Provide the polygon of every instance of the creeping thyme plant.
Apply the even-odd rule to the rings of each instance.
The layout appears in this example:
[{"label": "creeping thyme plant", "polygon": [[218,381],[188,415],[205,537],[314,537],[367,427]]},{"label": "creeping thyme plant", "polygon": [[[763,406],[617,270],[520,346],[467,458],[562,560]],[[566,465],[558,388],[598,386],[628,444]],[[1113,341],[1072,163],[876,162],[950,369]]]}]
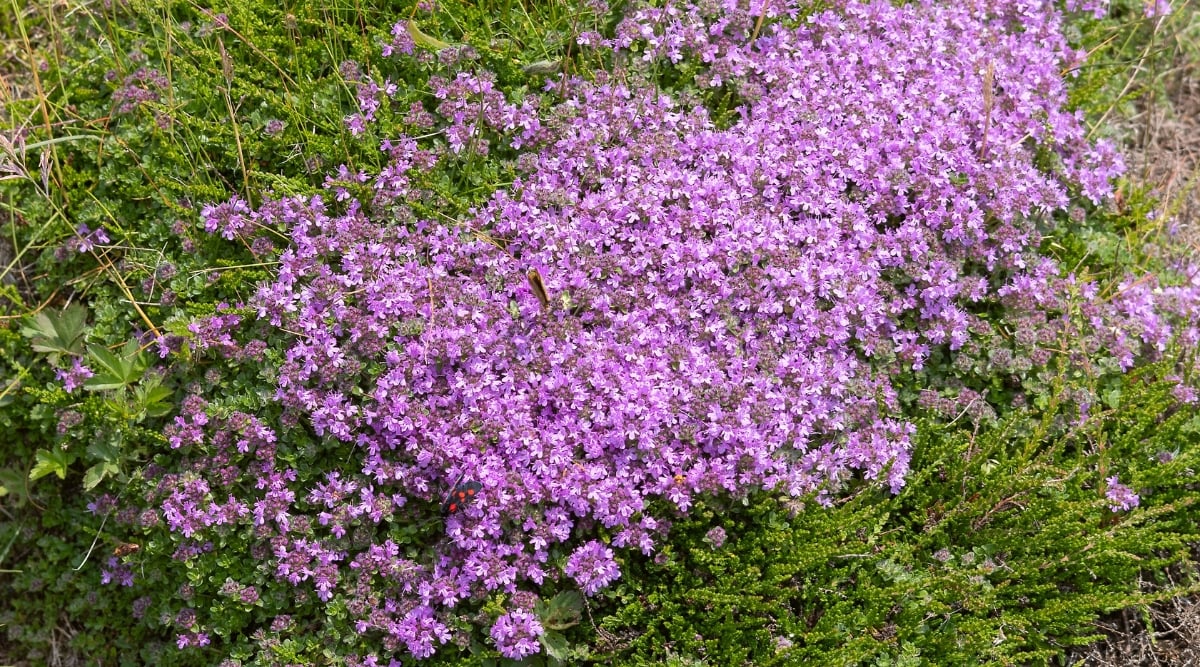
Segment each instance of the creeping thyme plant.
[{"label": "creeping thyme plant", "polygon": [[[369,69],[345,62],[340,72],[354,100],[343,120],[347,140],[369,158],[327,167],[322,188],[232,186],[191,213],[202,242],[268,269],[207,307],[175,312],[172,326],[143,333],[137,356],[64,348],[56,379],[64,391],[109,389],[100,361],[176,369],[178,404],[135,469],[101,468],[90,508],[111,532],[146,548],[98,559],[99,595],[126,595],[138,622],[170,636],[176,659],[189,664],[293,664],[322,658],[353,666],[419,661],[579,659],[562,637],[630,577],[623,563],[647,563],[672,548],[672,527],[713,503],[779,497],[828,513],[861,492],[904,493],[919,423],[982,424],[1018,409],[1046,415],[1046,438],[1070,437],[1130,370],[1155,362],[1174,383],[1173,409],[1196,404],[1190,361],[1173,355],[1200,342],[1200,279],[1191,263],[1164,259],[1162,272],[1110,275],[1052,242],[1061,231],[1105,210],[1124,167],[1114,143],[1090,137],[1084,114],[1068,107],[1068,85],[1088,56],[1065,38],[1063,7],[1046,1],[885,2],[702,1],[604,3],[590,0],[560,60],[520,72],[465,43],[447,43],[423,31],[437,11],[421,2],[382,37]],[[126,75],[111,96],[116,114],[162,104],[171,83],[156,69]],[[1105,460],[1095,476],[1095,505],[1122,514],[1140,505],[1120,460]],[[700,544],[717,551],[738,536],[710,526]],[[71,249],[111,242],[82,227]],[[221,374],[257,379],[233,393]],[[272,137],[287,127],[273,119],[261,131]]]}]

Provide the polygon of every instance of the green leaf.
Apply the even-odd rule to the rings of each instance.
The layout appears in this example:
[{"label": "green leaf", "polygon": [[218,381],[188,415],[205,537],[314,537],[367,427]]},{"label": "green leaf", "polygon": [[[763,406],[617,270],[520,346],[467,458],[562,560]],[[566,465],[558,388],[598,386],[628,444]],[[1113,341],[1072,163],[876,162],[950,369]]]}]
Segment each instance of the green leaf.
[{"label": "green leaf", "polygon": [[565,630],[578,624],[582,617],[582,599],[577,591],[564,591],[559,593],[547,602],[538,602],[535,606],[535,611],[544,627],[550,630]]},{"label": "green leaf", "polygon": [[142,381],[134,390],[134,398],[136,405],[136,411],[139,415],[138,419],[139,423],[144,416],[159,417],[169,414],[173,409],[173,405],[169,400],[173,395],[172,391],[161,386],[162,376],[158,374],[152,373],[144,377]]},{"label": "green leaf", "polygon": [[120,441],[118,436],[117,442],[101,441],[96,441],[89,445],[86,452],[93,458],[106,462],[118,462],[120,459]]},{"label": "green leaf", "polygon": [[439,51],[450,47],[451,44],[444,42],[426,34],[420,30],[413,19],[407,22],[407,31],[415,44],[419,47],[435,51]]},{"label": "green leaf", "polygon": [[30,481],[35,480],[53,473],[61,479],[65,479],[68,468],[73,458],[68,452],[61,450],[49,450],[39,449],[36,453],[36,462],[29,475]]},{"label": "green leaf", "polygon": [[51,355],[52,360],[56,361],[58,357],[80,355],[83,350],[83,343],[87,330],[87,309],[77,304],[72,304],[58,314],[43,312],[26,319],[21,328],[21,334],[30,339],[33,350]]},{"label": "green leaf", "polygon": [[565,660],[571,655],[570,646],[565,636],[558,632],[550,630],[546,632],[539,638],[542,645],[548,655],[557,660]]},{"label": "green leaf", "polygon": [[130,340],[122,349],[120,354],[116,354],[101,346],[88,346],[88,354],[93,363],[95,375],[84,382],[84,389],[92,391],[119,389],[129,386],[139,381],[149,365],[148,355],[140,351],[136,343]]},{"label": "green leaf", "polygon": [[28,499],[24,491],[26,486],[24,472],[10,468],[0,468],[0,488],[4,488],[4,493],[0,495],[6,495],[11,494],[11,502],[13,502],[18,506],[23,506]]},{"label": "green leaf", "polygon": [[83,481],[84,489],[89,491],[94,488],[107,477],[120,471],[115,463],[109,462],[101,462],[91,467],[85,472]]}]

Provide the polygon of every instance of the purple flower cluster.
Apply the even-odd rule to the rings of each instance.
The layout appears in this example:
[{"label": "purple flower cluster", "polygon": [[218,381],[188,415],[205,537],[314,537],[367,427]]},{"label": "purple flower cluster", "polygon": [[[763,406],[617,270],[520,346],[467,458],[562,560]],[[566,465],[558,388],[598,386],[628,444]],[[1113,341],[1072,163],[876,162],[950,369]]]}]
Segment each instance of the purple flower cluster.
[{"label": "purple flower cluster", "polygon": [[1157,18],[1165,16],[1172,12],[1172,4],[1170,0],[1144,0],[1143,5],[1143,14],[1148,18]]},{"label": "purple flower cluster", "polygon": [[207,633],[199,632],[194,633],[180,633],[177,637],[176,645],[180,649],[191,647],[201,648],[210,645],[210,639]]},{"label": "purple flower cluster", "polygon": [[[1040,367],[1045,367],[1054,349],[1061,349],[1063,341],[1070,341],[1072,348],[1094,360],[1094,364],[1081,364],[1081,371],[1095,374],[1098,367],[1122,372],[1131,369],[1137,360],[1159,360],[1172,341],[1188,349],[1200,343],[1200,266],[1193,264],[1176,266],[1178,274],[1187,278],[1181,285],[1164,285],[1154,276],[1130,276],[1115,286],[1114,293],[1102,297],[1097,283],[1079,281],[1072,273],[1061,277],[1054,262],[1043,259],[1023,276],[1014,277],[1008,285],[1000,289],[1000,302],[1011,314],[1015,332],[1009,336],[989,326],[978,326],[977,344],[972,345],[975,358],[986,357],[989,371],[1025,376]],[[1074,399],[1084,413],[1095,397],[1081,396]],[[1182,401],[1193,388],[1181,383],[1176,389],[1176,396]],[[1060,317],[1058,313],[1078,313],[1080,317]]]},{"label": "purple flower cluster", "polygon": [[259,601],[259,594],[257,588],[253,586],[245,586],[237,582],[228,577],[220,589],[220,593],[227,597],[238,600],[247,605],[252,605]]},{"label": "purple flower cluster", "polygon": [[538,639],[545,631],[535,615],[527,611],[517,610],[500,616],[492,627],[490,635],[501,655],[507,658],[519,660],[541,651]]},{"label": "purple flower cluster", "polygon": [[620,576],[620,569],[615,561],[613,550],[596,541],[590,541],[575,550],[568,559],[563,572],[576,581],[585,594],[592,595],[606,587]]},{"label": "purple flower cluster", "polygon": [[165,475],[159,485],[159,490],[167,494],[162,503],[162,509],[168,526],[186,537],[190,537],[207,527],[237,524],[239,518],[249,515],[249,509],[230,494],[224,503],[215,501],[211,488],[206,480],[186,475]]},{"label": "purple flower cluster", "polygon": [[336,563],[344,558],[344,554],[330,549],[320,542],[301,539],[297,539],[288,544],[282,544],[276,547],[274,555],[277,562],[276,575],[281,578],[285,578],[294,585],[310,579],[315,583],[318,597],[323,601],[328,601],[332,595],[332,589],[337,582],[339,570]]},{"label": "purple flower cluster", "polygon": [[73,357],[71,369],[56,369],[56,379],[62,382],[64,390],[69,393],[73,393],[76,389],[80,388],[87,379],[94,376],[94,372],[89,368],[83,364],[81,359]]},{"label": "purple flower cluster", "polygon": [[94,251],[96,244],[106,245],[111,243],[111,239],[103,227],[92,230],[85,224],[81,223],[77,228],[74,237],[65,244],[65,250],[82,253]]},{"label": "purple flower cluster", "polygon": [[[1091,13],[1094,18],[1102,18],[1108,13],[1112,0],[1066,0],[1065,7],[1068,11],[1074,11]],[[1172,12],[1171,0],[1141,0],[1143,16],[1147,18],[1159,18]]]},{"label": "purple flower cluster", "polygon": [[125,114],[130,113],[146,103],[158,101],[163,90],[167,89],[170,83],[166,76],[157,70],[143,67],[124,77],[122,84],[113,94],[112,99],[117,105],[116,109],[117,113]]},{"label": "purple flower cluster", "polygon": [[118,582],[121,586],[130,587],[134,586],[134,574],[131,566],[122,562],[117,557],[110,557],[101,571],[101,584],[106,585],[113,582]]},{"label": "purple flower cluster", "polygon": [[206,232],[211,233],[219,232],[223,238],[232,239],[250,235],[256,230],[250,226],[252,221],[249,204],[239,197],[235,196],[229,201],[218,205],[206,205],[202,210],[201,216]]},{"label": "purple flower cluster", "polygon": [[[384,647],[425,658],[450,639],[449,615],[464,600],[569,577],[592,596],[621,576],[612,548],[598,541],[572,542],[602,526],[614,546],[652,552],[673,511],[688,511],[697,495],[771,489],[828,500],[857,477],[903,487],[913,427],[898,416],[897,368],[922,368],[936,349],[971,361],[997,333],[973,312],[997,304],[1031,322],[1017,332],[1019,355],[997,348],[996,367],[1024,372],[1047,363],[1067,311],[1083,311],[1095,349],[1106,348],[1124,368],[1178,336],[1195,341],[1198,288],[1169,289],[1133,280],[1107,301],[1037,253],[1049,213],[1067,206],[1071,187],[1098,201],[1122,166],[1111,145],[1089,143],[1080,116],[1067,110],[1061,71],[1082,61],[1061,36],[1061,19],[1049,2],[970,0],[956,4],[831,2],[833,8],[796,23],[794,2],[754,3],[681,2],[657,9],[638,2],[611,40],[588,33],[586,48],[620,50],[629,70],[555,82],[556,103],[508,100],[485,71],[430,80],[436,107],[407,110],[442,141],[430,149],[403,135],[382,144],[389,163],[376,175],[342,167],[328,178],[326,197],[267,198],[256,210],[238,198],[202,210],[204,229],[235,240],[276,228],[291,238],[275,276],[256,296],[259,318],[289,335],[276,396],[289,415],[304,415],[318,436],[355,445],[357,468],[302,485],[293,469],[276,467],[273,432],[250,415],[211,418],[201,400],[189,399],[168,436],[172,447],[196,459],[193,471],[162,476],[156,495],[169,528],[197,541],[213,529],[241,524],[269,547],[275,576],[344,605],[360,633],[380,633]],[[409,203],[430,199],[414,173],[499,147],[518,153],[519,178],[455,225],[418,220]],[[445,519],[446,538],[433,559],[412,561],[393,540],[363,537],[385,522],[427,522],[462,479],[478,482],[478,497]],[[741,101],[730,117],[715,117],[701,104],[668,96],[649,82],[650,71],[688,59],[701,63],[700,88],[727,88]],[[497,619],[490,634],[501,654],[517,659],[536,653],[542,628],[530,611],[514,610]],[[237,355],[235,315],[221,315],[193,326],[198,345]],[[363,77],[354,128],[360,134],[395,93]],[[385,53],[415,57],[409,31],[398,23]],[[982,396],[962,391],[958,399],[987,416]],[[1047,155],[1058,160],[1054,172],[1037,167]]]},{"label": "purple flower cluster", "polygon": [[1105,496],[1110,503],[1110,509],[1114,512],[1131,510],[1139,505],[1140,501],[1140,496],[1129,487],[1121,483],[1118,476],[1114,475],[1105,480],[1106,484]]},{"label": "purple flower cluster", "polygon": [[[236,411],[221,419],[211,419],[207,412],[208,402],[191,395],[182,402],[183,411],[164,432],[171,447],[196,457],[183,473],[161,473],[149,499],[158,505],[169,528],[188,538],[202,534],[207,528],[237,525],[260,525],[273,522],[287,531],[289,514],[295,495],[286,485],[295,479],[295,471],[277,469],[275,463],[275,433],[254,416]],[[245,479],[254,479],[255,497],[250,499],[239,483]],[[185,559],[209,549],[209,547],[182,547]],[[238,493],[247,496],[246,500],[237,499]]]},{"label": "purple flower cluster", "polygon": [[395,55],[413,55],[415,44],[409,31],[407,21],[403,21],[395,24],[391,31],[392,38],[390,42],[382,46],[382,55],[385,57],[391,57]]},{"label": "purple flower cluster", "polygon": [[[84,421],[84,416],[76,410],[64,410],[59,415],[59,420],[56,427],[56,431],[59,436],[67,435],[73,427],[78,425]],[[66,389],[69,393],[74,390]]]},{"label": "purple flower cluster", "polygon": [[373,80],[368,79],[357,85],[357,96],[360,112],[347,119],[347,127],[355,137],[364,131],[366,124],[376,120],[376,113],[385,102],[397,93],[398,85],[388,80],[381,86]]},{"label": "purple flower cluster", "polygon": [[225,313],[194,322],[188,325],[188,330],[193,336],[192,342],[197,350],[215,349],[225,356],[235,356],[240,348],[230,333],[236,330],[241,322],[241,316],[231,312],[228,304],[220,303],[217,307],[217,311]]},{"label": "purple flower cluster", "polygon": [[718,526],[709,530],[706,534],[704,540],[714,549],[719,549],[723,547],[727,538],[727,534],[723,527]]},{"label": "purple flower cluster", "polygon": [[447,123],[443,132],[450,152],[457,154],[469,149],[476,155],[488,155],[489,142],[480,135],[485,128],[506,133],[507,144],[517,150],[539,137],[541,126],[534,100],[528,98],[519,105],[510,104],[494,84],[494,77],[488,73],[475,74],[464,72],[449,82],[435,76],[430,82],[434,95],[439,101],[436,111]]}]

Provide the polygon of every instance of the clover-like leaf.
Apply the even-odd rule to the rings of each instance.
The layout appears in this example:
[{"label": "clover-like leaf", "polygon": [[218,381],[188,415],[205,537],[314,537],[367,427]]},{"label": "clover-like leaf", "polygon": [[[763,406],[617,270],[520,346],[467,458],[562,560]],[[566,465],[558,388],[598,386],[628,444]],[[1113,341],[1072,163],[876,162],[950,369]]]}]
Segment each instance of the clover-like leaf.
[{"label": "clover-like leaf", "polygon": [[83,484],[85,490],[91,490],[101,483],[104,479],[119,472],[119,467],[113,462],[105,461],[94,465],[87,470],[84,475]]},{"label": "clover-like leaf", "polygon": [[173,391],[161,386],[163,375],[156,373],[149,373],[144,376],[141,381],[134,389],[134,409],[137,415],[136,419],[140,423],[146,416],[155,417],[160,417],[168,414],[175,408],[170,401],[173,395]]},{"label": "clover-like leaf", "polygon": [[52,364],[62,356],[73,356],[82,354],[84,341],[87,330],[87,309],[77,304],[73,304],[58,313],[42,312],[26,319],[21,328],[21,334],[30,339],[33,350],[50,355]]},{"label": "clover-like leaf", "polygon": [[544,627],[550,630],[565,630],[578,624],[582,617],[582,599],[578,591],[562,591],[546,602],[538,602],[535,606],[535,611]]},{"label": "clover-like leaf", "polygon": [[48,450],[40,449],[35,454],[36,461],[29,475],[30,481],[52,474],[64,480],[74,456],[65,450],[57,449]]},{"label": "clover-like leaf", "polygon": [[88,353],[93,363],[95,375],[84,382],[84,389],[94,391],[124,388],[138,382],[142,377],[149,365],[149,356],[140,350],[135,342],[129,341],[118,354],[100,346],[88,346]]},{"label": "clover-like leaf", "polygon": [[547,654],[552,658],[560,661],[568,659],[571,655],[570,645],[565,636],[558,632],[550,630],[546,632],[539,637],[540,642]]}]

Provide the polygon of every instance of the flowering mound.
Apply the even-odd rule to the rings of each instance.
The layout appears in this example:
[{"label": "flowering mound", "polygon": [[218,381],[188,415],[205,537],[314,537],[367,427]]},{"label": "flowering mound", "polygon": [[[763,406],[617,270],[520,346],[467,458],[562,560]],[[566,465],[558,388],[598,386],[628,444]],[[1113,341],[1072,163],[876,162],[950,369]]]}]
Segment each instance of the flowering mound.
[{"label": "flowering mound", "polygon": [[[233,239],[261,227],[285,229],[293,245],[282,253],[278,278],[256,297],[261,317],[295,336],[280,372],[278,398],[307,417],[318,434],[357,446],[356,472],[337,472],[303,490],[262,451],[255,471],[267,496],[193,507],[191,517],[213,515],[215,523],[251,522],[271,545],[278,578],[313,582],[322,601],[342,597],[360,632],[380,631],[385,645],[425,657],[449,639],[447,611],[469,596],[567,576],[592,595],[620,576],[612,550],[590,537],[602,526],[614,546],[652,550],[671,510],[687,511],[695,495],[777,488],[791,494],[834,493],[858,474],[898,490],[904,484],[911,426],[899,418],[891,358],[919,368],[935,346],[955,351],[972,337],[973,311],[1029,284],[1046,215],[1066,205],[1068,184],[1099,200],[1120,167],[1110,147],[1089,145],[1079,118],[1066,111],[1061,71],[1080,60],[1061,37],[1058,16],[1048,4],[977,0],[946,6],[845,3],[796,23],[788,3],[677,3],[633,12],[611,40],[585,33],[579,43],[623,53],[631,69],[553,85],[565,97],[547,109],[507,101],[484,72],[432,80],[445,147],[422,148],[410,137],[385,143],[391,162],[379,175],[340,173],[331,197],[274,199],[253,210],[241,199],[205,209],[205,227]],[[457,224],[416,220],[409,203],[428,198],[410,176],[455,153],[486,150],[489,133],[520,156],[518,181]],[[386,536],[367,544],[346,537],[356,526],[416,523],[437,517],[451,491],[466,482],[479,494],[450,513],[436,559],[415,561]],[[686,58],[705,64],[697,83],[740,100],[732,120],[660,92],[643,74]],[[527,608],[502,616],[490,633],[503,654],[520,658],[536,651],[541,627]],[[369,122],[393,86],[368,83],[359,91],[364,113],[353,124]],[[410,34],[398,25],[392,52],[412,53]],[[254,447],[225,445],[223,455],[250,457]],[[370,202],[351,197],[355,183],[373,188]],[[194,485],[182,478],[171,502]]]}]

